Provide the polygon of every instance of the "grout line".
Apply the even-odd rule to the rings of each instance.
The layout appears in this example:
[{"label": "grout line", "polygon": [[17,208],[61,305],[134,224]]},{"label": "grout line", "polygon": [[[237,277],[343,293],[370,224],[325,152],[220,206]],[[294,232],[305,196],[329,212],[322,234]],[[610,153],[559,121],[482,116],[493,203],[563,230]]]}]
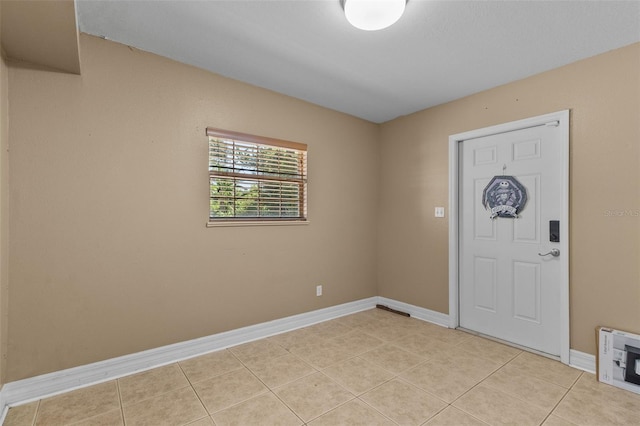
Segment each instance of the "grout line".
[{"label": "grout line", "polygon": [[359,397],[357,397],[357,399],[367,406],[369,407],[393,423],[397,425],[399,424],[393,420],[380,411],[378,409]]},{"label": "grout line", "polygon": [[571,386],[570,388],[566,389],[566,391],[560,399],[554,406],[549,413],[545,418],[541,424],[544,424],[549,417],[555,414],[553,414],[555,410],[569,394],[569,393],[573,388],[573,387],[584,373],[583,371],[574,382]]},{"label": "grout line", "polygon": [[306,422],[302,419],[298,413],[294,411],[292,407],[291,407],[272,389],[270,389],[270,391],[279,401],[297,417],[306,425],[309,422]]},{"label": "grout line", "polygon": [[[193,384],[187,375],[179,361],[177,362],[176,363],[189,384],[189,385],[196,396],[201,405],[206,413],[207,413],[207,417],[211,418],[211,414],[202,400],[200,396],[196,390]],[[125,426],[126,426],[126,422],[125,421]]]},{"label": "grout line", "polygon": [[37,418],[39,413],[41,401],[43,400],[38,400],[36,408],[36,412],[35,412],[33,417],[32,426],[35,426],[37,422]]},{"label": "grout line", "polygon": [[119,401],[119,405],[122,422],[126,425],[126,423],[124,413],[122,398],[121,390],[120,389],[120,384],[119,379],[115,379],[118,396]]},{"label": "grout line", "polygon": [[425,421],[424,423],[428,423],[429,421],[433,419],[445,410],[451,406],[451,404],[445,402],[446,406],[439,410]]},{"label": "grout line", "polygon": [[469,416],[486,425],[490,425],[490,424],[471,413],[469,413],[461,408],[454,406],[452,405],[454,404],[450,404],[450,406],[451,408],[459,411]]},{"label": "grout line", "polygon": [[[346,401],[341,403],[327,411],[322,413],[319,415],[309,420],[310,421],[304,424],[306,424],[316,420],[317,419],[325,415],[330,413],[335,410],[357,399],[358,399],[358,397],[354,395],[354,397]],[[349,393],[353,395],[350,391]]]}]

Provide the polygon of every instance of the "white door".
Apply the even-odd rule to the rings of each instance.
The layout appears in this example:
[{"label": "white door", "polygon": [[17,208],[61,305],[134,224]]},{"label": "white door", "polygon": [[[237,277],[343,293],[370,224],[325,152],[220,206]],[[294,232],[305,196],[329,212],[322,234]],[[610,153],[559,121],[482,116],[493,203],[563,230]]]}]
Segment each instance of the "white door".
[{"label": "white door", "polygon": [[[552,241],[567,236],[565,186],[568,163],[564,154],[566,134],[561,131],[558,120],[527,128],[465,140],[459,144],[459,310],[459,321],[461,327],[557,356],[561,353],[562,309],[563,264],[565,241]],[[517,183],[522,185],[526,194],[526,203],[517,214],[516,218],[492,217],[491,207],[505,205],[505,200],[511,197],[507,205],[518,207]],[[560,232],[550,228],[550,221],[558,221]],[[507,181],[502,188],[496,187],[495,182]],[[496,193],[496,188],[502,191],[502,200]],[[497,175],[493,186],[486,188]],[[498,176],[515,177],[516,181]],[[554,249],[559,251],[548,255]]]}]

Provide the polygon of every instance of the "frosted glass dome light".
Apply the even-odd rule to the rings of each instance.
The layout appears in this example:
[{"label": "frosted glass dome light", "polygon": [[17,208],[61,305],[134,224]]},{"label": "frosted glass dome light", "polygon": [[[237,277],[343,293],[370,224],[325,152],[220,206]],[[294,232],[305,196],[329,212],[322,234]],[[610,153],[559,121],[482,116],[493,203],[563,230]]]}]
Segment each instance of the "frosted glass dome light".
[{"label": "frosted glass dome light", "polygon": [[364,30],[372,31],[386,28],[393,24],[402,16],[406,4],[406,0],[344,0],[344,9],[347,20],[355,27]]}]

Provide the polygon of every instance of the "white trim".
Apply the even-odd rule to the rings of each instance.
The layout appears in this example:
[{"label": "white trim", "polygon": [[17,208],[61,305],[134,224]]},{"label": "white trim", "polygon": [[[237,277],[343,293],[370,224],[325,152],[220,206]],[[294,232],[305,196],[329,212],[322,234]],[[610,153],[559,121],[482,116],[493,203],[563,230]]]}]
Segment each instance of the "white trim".
[{"label": "white trim", "polygon": [[6,401],[2,391],[0,389],[0,407],[2,407],[2,410],[0,414],[0,424],[4,424],[4,421],[7,415],[9,408],[10,408]]},{"label": "white trim", "polygon": [[207,222],[206,226],[207,228],[224,227],[235,227],[258,226],[288,226],[309,225],[309,220],[277,220],[269,221],[268,220],[262,221],[241,221],[229,221],[211,222]]},{"label": "white trim", "polygon": [[595,355],[593,355],[575,350],[571,349],[570,352],[570,358],[569,365],[572,367],[594,374],[596,373],[596,359]]},{"label": "white trim", "polygon": [[3,415],[0,419],[1,424],[8,407],[26,403],[91,385],[113,380],[125,376],[244,343],[267,337],[372,308],[378,303],[378,297],[369,298],[309,312],[191,340],[81,366],[8,383],[4,385],[0,391],[0,407],[4,407]]},{"label": "white trim", "polygon": [[449,327],[450,320],[449,319],[449,315],[413,305],[383,297],[378,297],[379,301],[378,303],[397,310],[408,313],[414,318],[433,323],[445,327]]},{"label": "white trim", "polygon": [[459,144],[465,140],[523,129],[546,124],[557,119],[559,129],[562,133],[562,145],[563,176],[561,186],[563,197],[561,225],[560,249],[563,254],[561,257],[560,326],[561,341],[560,346],[560,358],[562,363],[570,364],[569,295],[569,181],[569,109],[552,113],[457,134],[449,136],[449,304],[450,327],[455,328],[459,326],[459,258],[459,239],[458,230],[459,214],[458,210],[459,184],[458,180],[459,172]]},{"label": "white trim", "polygon": [[571,360],[570,351],[570,304],[569,287],[570,283],[569,268],[570,251],[569,240],[570,216],[570,206],[569,202],[570,190],[570,154],[569,143],[570,139],[569,126],[570,114],[569,110],[564,110],[556,113],[560,122],[559,129],[562,133],[563,137],[562,156],[563,165],[562,186],[561,190],[563,195],[562,200],[562,214],[561,223],[565,223],[560,227],[561,241],[560,246],[565,254],[561,264],[561,277],[560,296],[561,318],[560,323],[561,345],[561,361],[566,364],[570,364]]},{"label": "white trim", "polygon": [[459,271],[458,266],[458,243],[459,239],[458,232],[458,224],[459,220],[458,216],[459,156],[459,140],[450,135],[449,140],[449,244],[449,327],[456,329],[459,325],[459,317],[458,310],[459,304],[458,283],[459,279],[458,275]]}]

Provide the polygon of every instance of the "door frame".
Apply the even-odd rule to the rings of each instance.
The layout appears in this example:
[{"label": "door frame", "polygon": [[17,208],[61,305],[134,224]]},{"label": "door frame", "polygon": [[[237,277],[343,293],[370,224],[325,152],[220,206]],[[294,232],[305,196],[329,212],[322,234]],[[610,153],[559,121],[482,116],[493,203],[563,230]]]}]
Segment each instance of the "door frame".
[{"label": "door frame", "polygon": [[562,174],[561,191],[563,199],[562,205],[560,237],[560,248],[562,255],[559,260],[561,264],[560,315],[560,361],[565,364],[569,364],[570,360],[569,292],[569,163],[569,109],[465,132],[449,136],[449,328],[459,328],[459,208],[459,144],[467,140],[534,127],[548,125],[556,125],[561,133],[562,155],[561,159],[563,167]]}]

